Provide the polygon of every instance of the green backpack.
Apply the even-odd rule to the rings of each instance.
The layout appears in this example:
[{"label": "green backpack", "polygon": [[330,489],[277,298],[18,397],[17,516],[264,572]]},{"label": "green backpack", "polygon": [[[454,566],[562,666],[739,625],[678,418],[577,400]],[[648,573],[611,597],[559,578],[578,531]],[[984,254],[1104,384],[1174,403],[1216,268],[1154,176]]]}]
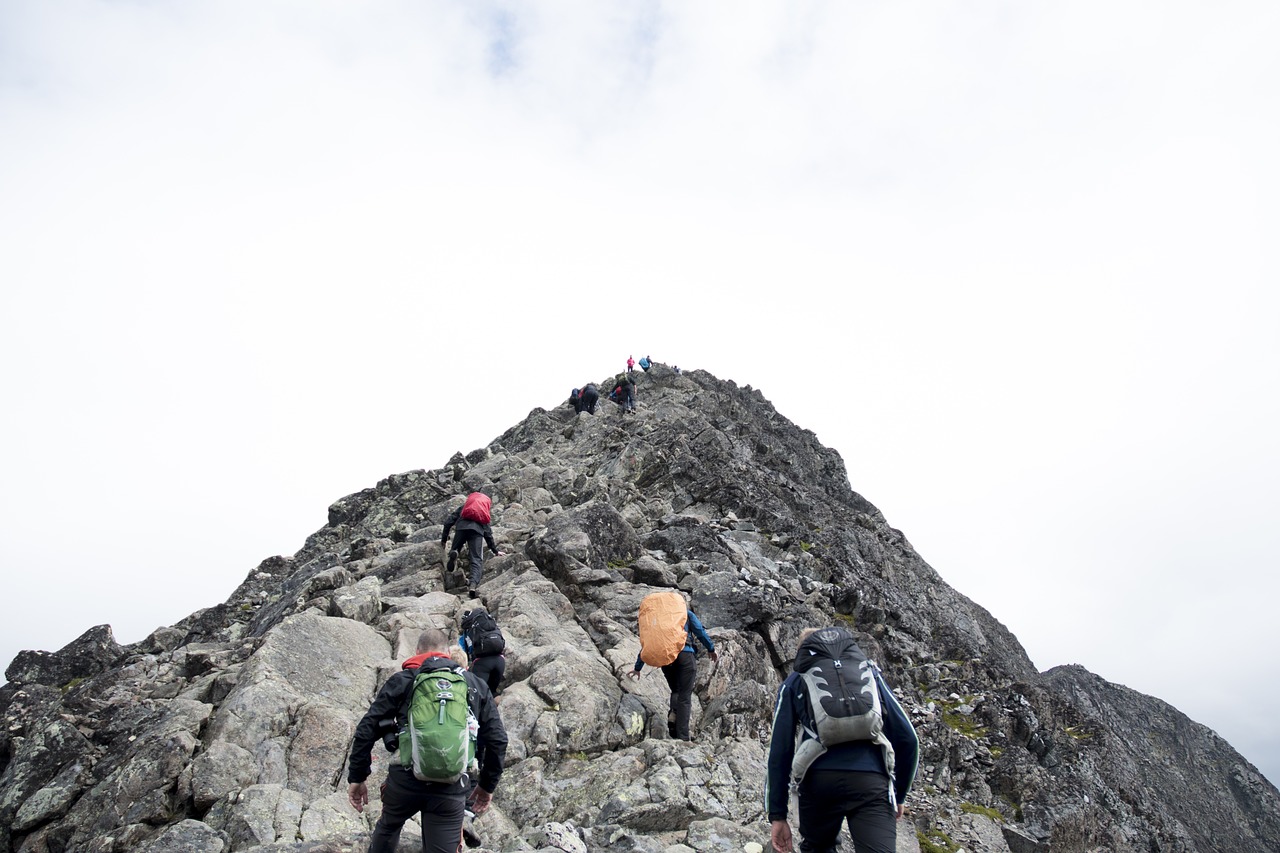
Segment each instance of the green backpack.
[{"label": "green backpack", "polygon": [[399,739],[400,761],[418,780],[445,783],[457,782],[470,768],[476,754],[467,695],[467,683],[460,669],[439,669],[426,672],[421,671],[415,676],[409,703],[407,724]]}]

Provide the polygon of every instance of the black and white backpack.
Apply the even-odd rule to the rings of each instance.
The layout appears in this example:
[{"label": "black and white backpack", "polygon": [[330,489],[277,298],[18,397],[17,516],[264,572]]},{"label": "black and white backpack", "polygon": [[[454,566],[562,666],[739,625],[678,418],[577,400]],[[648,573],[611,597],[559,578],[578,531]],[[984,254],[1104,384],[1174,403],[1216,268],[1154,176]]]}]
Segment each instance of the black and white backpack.
[{"label": "black and white backpack", "polygon": [[882,747],[887,771],[893,775],[893,749],[883,731],[883,717],[875,667],[847,630],[836,626],[816,631],[802,642],[792,669],[798,675],[797,688],[807,699],[811,714],[812,728],[805,726],[807,737],[800,738],[792,765],[792,779],[798,784],[812,762],[834,745],[854,741],[869,741]]}]

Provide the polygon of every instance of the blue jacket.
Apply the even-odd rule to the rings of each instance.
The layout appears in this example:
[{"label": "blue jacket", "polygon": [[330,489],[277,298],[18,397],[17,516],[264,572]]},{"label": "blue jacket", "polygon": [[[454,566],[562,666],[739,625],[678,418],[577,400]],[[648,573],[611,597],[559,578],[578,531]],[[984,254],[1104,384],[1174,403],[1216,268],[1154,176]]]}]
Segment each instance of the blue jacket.
[{"label": "blue jacket", "polygon": [[[798,682],[801,676],[793,671],[779,688],[772,727],[765,792],[765,807],[770,821],[787,819],[792,764],[798,737],[807,739],[815,727],[807,697]],[[918,762],[918,738],[910,720],[884,681],[878,669],[873,669],[879,691],[883,720],[883,730],[894,750],[894,771],[890,793],[893,803],[904,802],[914,780]],[[815,760],[809,769],[863,771],[887,774],[882,748],[871,741],[836,744]]]},{"label": "blue jacket", "polygon": [[[696,657],[697,651],[693,641],[695,637],[708,652],[715,652],[714,645],[697,616],[690,610],[688,610],[686,624],[686,644],[683,650],[693,652]],[[635,671],[640,672],[643,668],[645,662],[638,656],[635,665]]]}]

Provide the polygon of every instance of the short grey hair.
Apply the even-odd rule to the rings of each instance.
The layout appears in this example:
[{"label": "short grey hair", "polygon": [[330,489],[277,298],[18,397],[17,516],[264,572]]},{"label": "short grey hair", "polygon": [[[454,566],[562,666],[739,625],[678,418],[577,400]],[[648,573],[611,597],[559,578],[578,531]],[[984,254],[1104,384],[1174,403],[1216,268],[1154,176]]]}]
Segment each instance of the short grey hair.
[{"label": "short grey hair", "polygon": [[439,628],[429,627],[422,631],[418,639],[416,652],[420,654],[432,651],[447,653],[449,648],[450,642],[448,635]]}]

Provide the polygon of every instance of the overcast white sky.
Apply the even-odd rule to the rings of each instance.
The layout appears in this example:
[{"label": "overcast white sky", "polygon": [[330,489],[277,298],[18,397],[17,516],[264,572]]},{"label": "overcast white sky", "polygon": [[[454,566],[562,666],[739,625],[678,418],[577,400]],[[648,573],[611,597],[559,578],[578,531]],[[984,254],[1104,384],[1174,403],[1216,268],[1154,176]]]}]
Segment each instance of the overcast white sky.
[{"label": "overcast white sky", "polygon": [[0,660],[24,648],[55,649],[104,621],[126,643],[223,599],[263,557],[296,552],[335,498],[484,445],[530,412],[644,354],[759,388],[783,414],[844,455],[853,487],[881,508],[943,577],[1011,627],[1041,669],[1069,662],[1165,700],[1218,731],[1273,780],[1280,780],[1276,639],[1280,312],[1280,6],[1274,3],[644,3],[0,2],[0,530]]}]

